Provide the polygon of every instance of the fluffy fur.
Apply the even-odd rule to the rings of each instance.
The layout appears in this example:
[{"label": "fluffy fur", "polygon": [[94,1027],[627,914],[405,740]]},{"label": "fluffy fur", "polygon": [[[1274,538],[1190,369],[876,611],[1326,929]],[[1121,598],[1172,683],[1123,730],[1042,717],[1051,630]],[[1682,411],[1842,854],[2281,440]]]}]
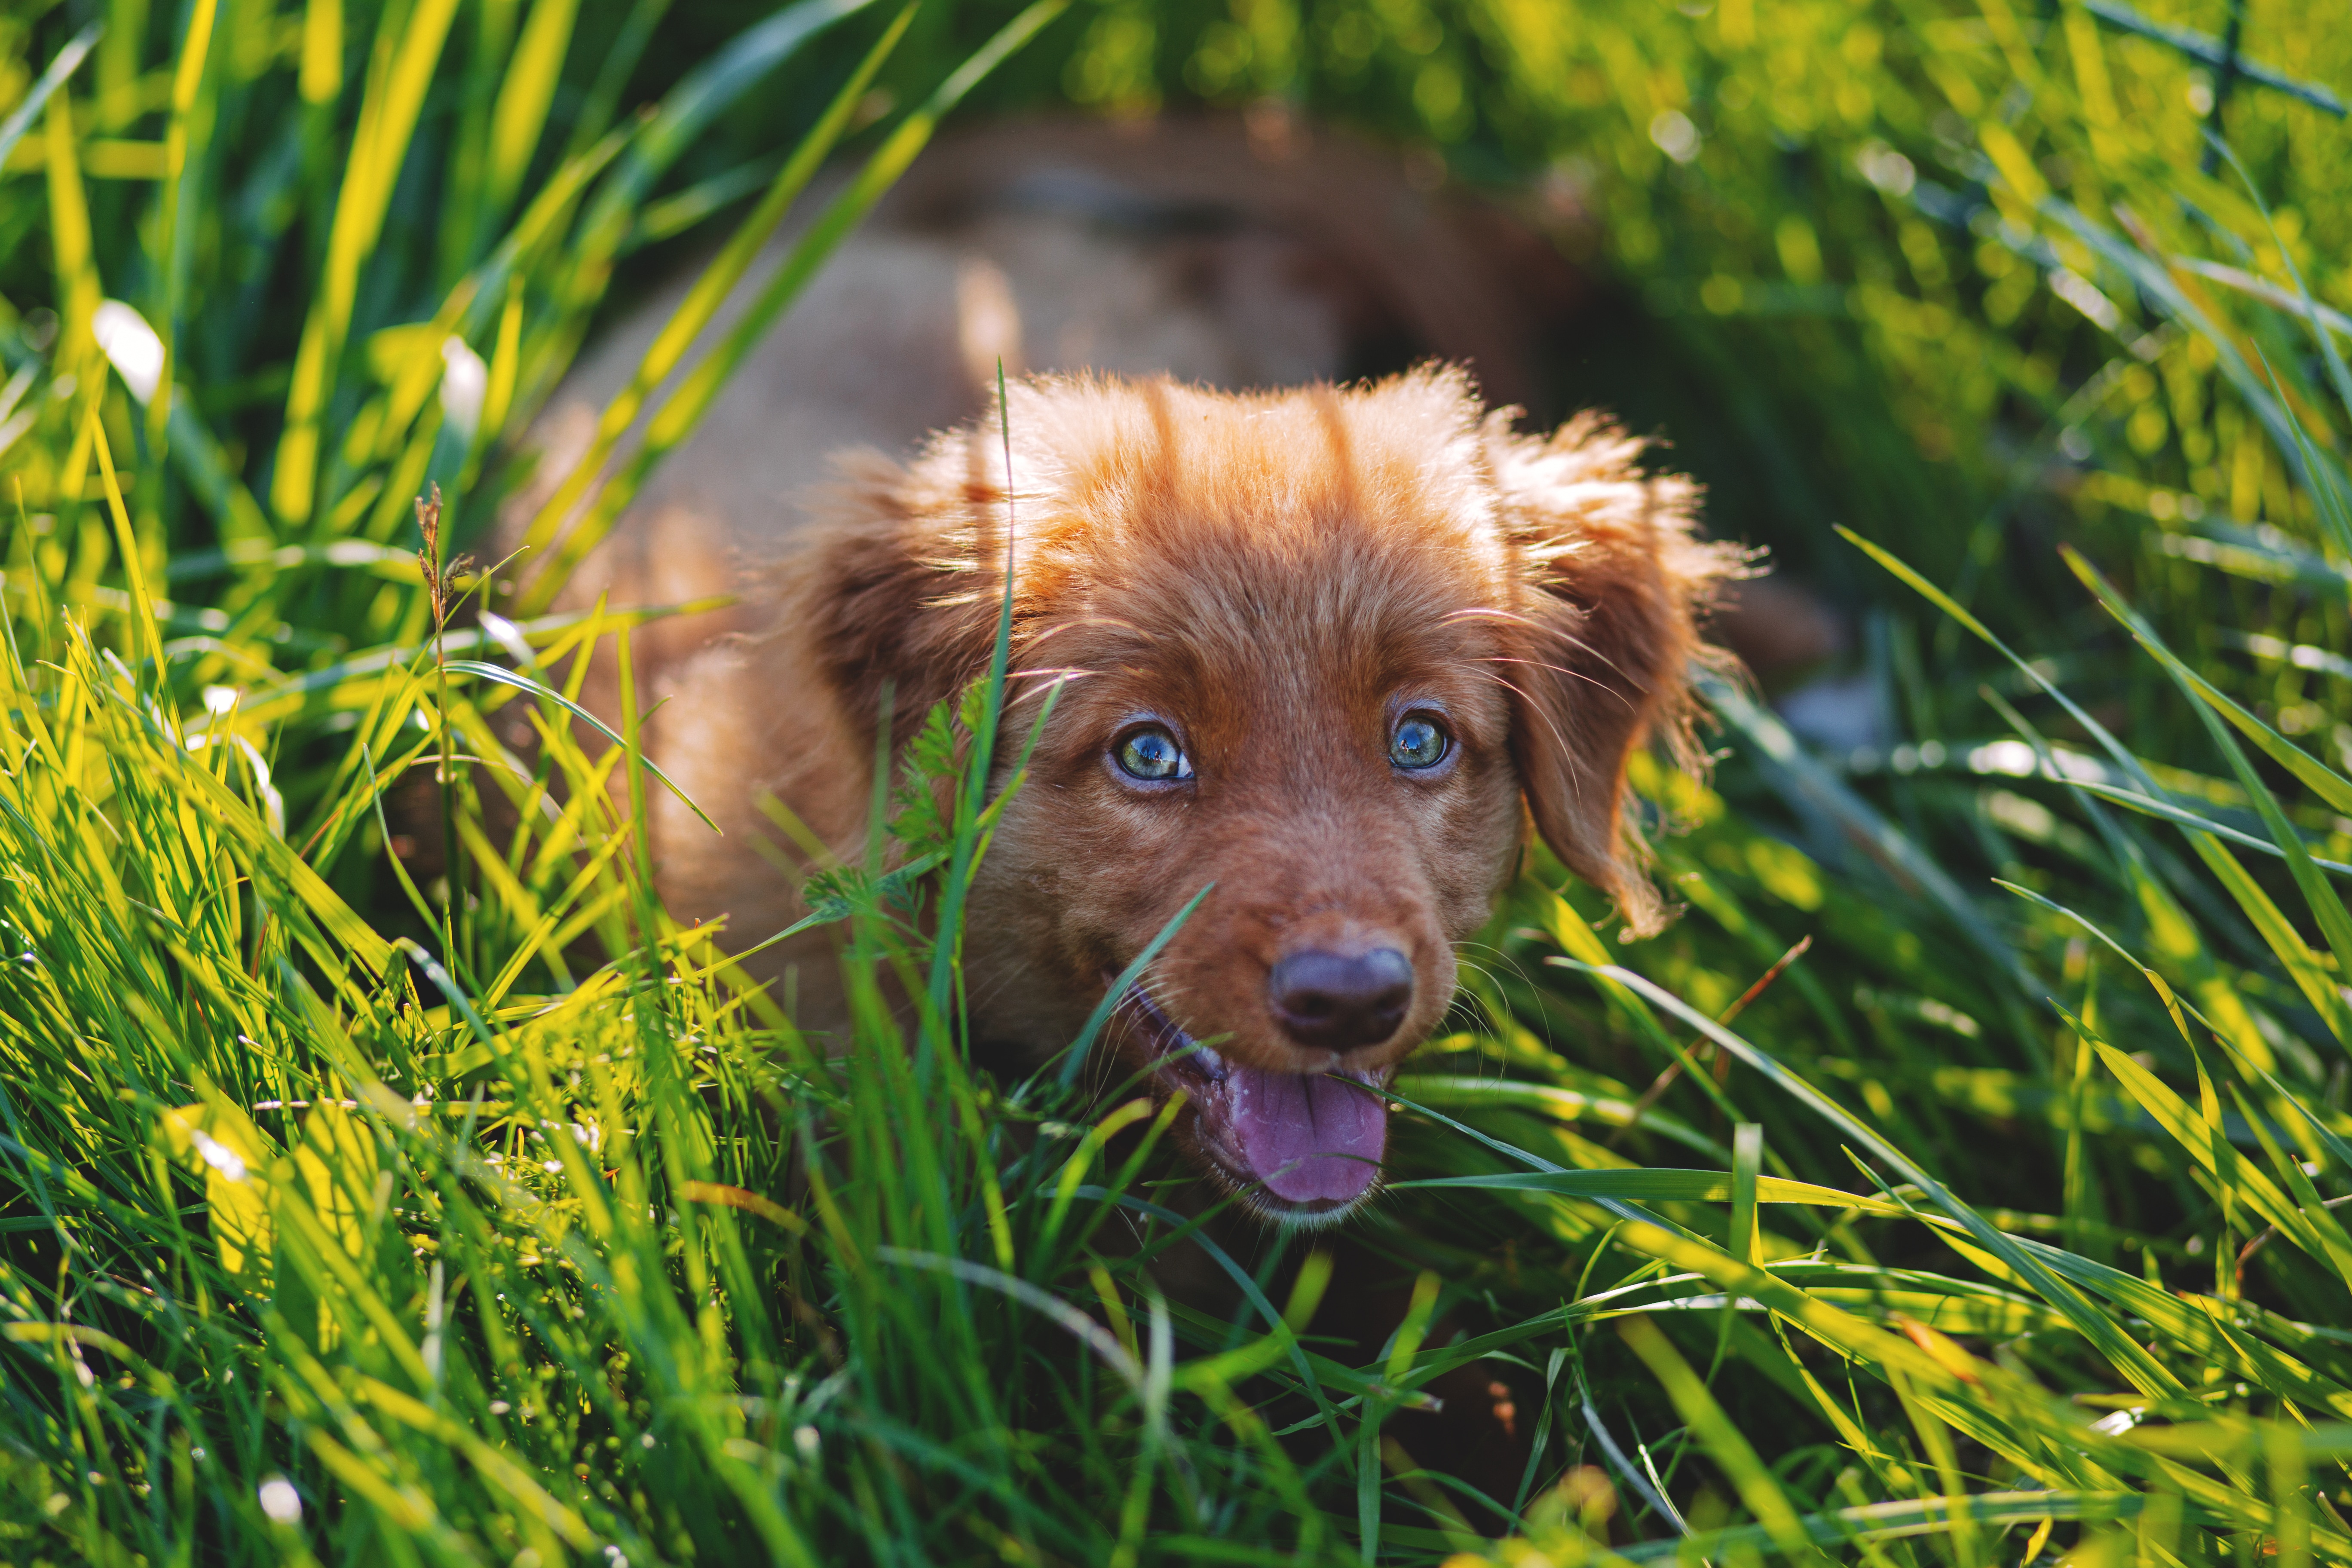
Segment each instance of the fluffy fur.
[{"label": "fluffy fur", "polygon": [[[1204,886],[1214,889],[1160,958],[1114,1038],[1139,1068],[1179,1040],[1209,1042],[1234,1068],[1306,1076],[1340,1069],[1376,1088],[1439,1021],[1455,990],[1454,946],[1484,923],[1533,825],[1566,865],[1611,895],[1635,931],[1655,930],[1664,916],[1624,796],[1628,756],[1652,740],[1694,767],[1688,679],[1712,591],[1738,569],[1738,552],[1696,536],[1692,484],[1637,468],[1642,443],[1591,415],[1541,438],[1512,434],[1512,410],[1485,410],[1461,372],[1433,368],[1367,386],[1236,395],[1157,381],[1044,378],[1011,389],[1012,498],[995,416],[936,437],[911,464],[856,458],[801,549],[768,576],[772,627],[703,651],[679,670],[656,738],[658,760],[722,818],[722,839],[672,805],[657,814],[658,877],[681,918],[730,917],[730,941],[748,945],[800,913],[792,883],[742,843],[771,829],[757,803],[769,792],[837,850],[862,843],[883,688],[902,727],[983,672],[1011,561],[1017,712],[1065,680],[1025,786],[1008,807],[975,886],[966,942],[973,1020],[987,1042],[1034,1053],[1066,1043],[1119,970]],[[1340,1051],[1302,1045],[1268,1006],[1268,973],[1286,952],[1402,952],[1413,971],[1410,1005],[1388,1038]],[[1148,719],[1174,732],[1194,772],[1181,786],[1139,789],[1109,756],[1120,735]],[[1388,738],[1405,711],[1441,715],[1454,747],[1441,766],[1409,773],[1391,763]],[[1178,1135],[1203,1169],[1242,1187],[1251,1173],[1213,1116],[1188,1110]],[[824,963],[803,950],[801,995],[822,1016]],[[1297,1220],[1353,1205],[1286,1205],[1257,1194],[1269,1212]],[[1205,1087],[1161,1070],[1162,1091]]]}]

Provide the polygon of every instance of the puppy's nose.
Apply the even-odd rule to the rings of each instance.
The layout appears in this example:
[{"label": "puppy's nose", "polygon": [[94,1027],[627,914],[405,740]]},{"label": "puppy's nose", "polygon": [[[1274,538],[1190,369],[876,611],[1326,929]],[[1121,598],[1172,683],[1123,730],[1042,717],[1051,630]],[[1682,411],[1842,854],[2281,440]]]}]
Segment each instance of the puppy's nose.
[{"label": "puppy's nose", "polygon": [[1289,953],[1276,963],[1268,978],[1271,1011],[1286,1033],[1301,1046],[1340,1051],[1380,1044],[1395,1033],[1411,1002],[1414,974],[1410,962],[1397,950],[1384,947],[1356,957],[1316,949]]}]

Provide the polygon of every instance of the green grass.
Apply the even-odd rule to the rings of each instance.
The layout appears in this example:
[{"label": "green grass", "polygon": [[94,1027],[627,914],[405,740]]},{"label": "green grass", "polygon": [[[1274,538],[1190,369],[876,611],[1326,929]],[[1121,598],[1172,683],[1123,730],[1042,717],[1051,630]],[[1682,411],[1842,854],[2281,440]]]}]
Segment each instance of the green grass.
[{"label": "green grass", "polygon": [[[2342,130],[2273,95],[2239,98],[2227,123],[2246,166],[2202,175],[2184,65],[2071,6],[1665,7],[1363,5],[900,10],[821,0],[769,17],[716,7],[121,2],[0,17],[0,116],[58,61],[63,87],[0,130],[0,1557],[13,1563],[1493,1562],[1832,1557],[1862,1564],[2352,1561],[2352,1272],[2348,1000],[2352,378],[2319,309],[2352,309]],[[1727,758],[1714,789],[1644,773],[1681,921],[1637,943],[1540,854],[1466,959],[1456,1026],[1400,1079],[1392,1192],[1352,1233],[1403,1320],[1372,1348],[1334,1335],[1322,1243],[1271,1237],[1228,1256],[1229,1316],[1169,1299],[1151,1260],[1183,1239],[1148,1101],[1083,1089],[1076,1050],[1019,1081],[972,1068],[958,1028],[954,910],[984,837],[997,681],[934,716],[893,775],[891,837],[834,882],[859,1047],[829,1060],[650,890],[635,811],[663,783],[572,715],[590,650],[664,612],[545,616],[551,575],[499,622],[447,611],[483,585],[453,554],[517,478],[509,446],[595,323],[695,243],[724,242],[661,355],[690,337],[829,153],[862,169],[743,331],[772,317],[957,101],[1021,104],[1055,92],[1108,107],[1277,94],[1411,138],[1538,205],[1574,181],[1603,221],[1559,233],[1622,292],[1627,371],[1560,370],[1666,430],[1715,488],[1715,516],[1870,608],[1853,668],[1888,690],[1905,738],[1887,756],[1811,752],[1748,693],[1716,693]],[[1507,1386],[1534,1458],[1485,1494],[1427,1442],[1426,1385],[1464,1366]],[[2253,7],[2253,51],[2340,86],[2352,43],[2292,7]],[[416,791],[442,796],[440,874],[419,887],[389,843]],[[656,416],[680,437],[723,374],[724,351]],[[152,327],[163,373],[137,389],[139,342],[114,300]],[[1653,132],[1671,108],[1702,138],[1676,163]]]}]

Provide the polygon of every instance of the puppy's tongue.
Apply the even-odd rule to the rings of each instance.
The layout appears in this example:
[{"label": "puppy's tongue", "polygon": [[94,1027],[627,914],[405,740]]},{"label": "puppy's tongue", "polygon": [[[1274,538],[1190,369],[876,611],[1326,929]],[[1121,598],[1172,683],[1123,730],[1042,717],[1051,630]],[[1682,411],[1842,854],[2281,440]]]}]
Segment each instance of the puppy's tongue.
[{"label": "puppy's tongue", "polygon": [[1386,1101],[1369,1087],[1328,1075],[1309,1077],[1265,1071],[1235,1065],[1226,1084],[1231,1129],[1249,1166],[1275,1195],[1289,1203],[1352,1203],[1375,1179],[1385,1149]]}]

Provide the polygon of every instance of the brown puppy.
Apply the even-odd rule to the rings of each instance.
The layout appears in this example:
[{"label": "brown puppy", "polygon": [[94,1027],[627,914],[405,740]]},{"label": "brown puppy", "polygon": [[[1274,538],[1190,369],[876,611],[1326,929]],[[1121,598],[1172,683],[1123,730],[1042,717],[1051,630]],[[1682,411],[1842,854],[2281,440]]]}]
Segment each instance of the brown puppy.
[{"label": "brown puppy", "polygon": [[770,628],[697,655],[676,675],[656,758],[723,821],[723,839],[666,802],[656,822],[662,887],[681,917],[730,916],[730,941],[756,942],[799,914],[792,885],[742,844],[764,826],[756,799],[768,790],[838,849],[861,843],[883,688],[906,724],[984,671],[1010,560],[1018,714],[1056,679],[1066,684],[975,882],[965,949],[974,1028],[987,1040],[1039,1054],[1067,1044],[1111,981],[1202,888],[1213,889],[1120,1010],[1116,1047],[1164,1094],[1188,1094],[1177,1137],[1196,1161],[1277,1221],[1318,1224],[1347,1213],[1374,1190],[1386,1137],[1381,1084],[1443,1016],[1455,987],[1454,944],[1480,927],[1517,863],[1529,818],[1565,864],[1612,894],[1637,930],[1659,921],[1622,790],[1629,754],[1652,737],[1689,761],[1687,668],[1702,654],[1696,622],[1739,555],[1694,537],[1692,485],[1637,470],[1638,443],[1590,416],[1545,438],[1515,436],[1456,371],[1431,369],[1367,386],[1234,395],[1151,381],[1050,377],[1011,389],[1013,504],[994,416],[938,437],[911,465],[863,458],[797,552],[774,573]]},{"label": "brown puppy", "polygon": [[[747,948],[798,917],[796,847],[761,808],[771,794],[841,853],[863,845],[879,690],[889,682],[902,725],[982,671],[1003,583],[1003,460],[987,399],[997,366],[1128,376],[1016,384],[1013,403],[1021,702],[1071,671],[1041,753],[983,868],[966,943],[975,1020],[990,1044],[1032,1054],[1066,1045],[1113,976],[1202,885],[1216,886],[1114,1026],[1114,1047],[1191,1101],[1181,1132],[1200,1164],[1294,1219],[1335,1216],[1370,1192],[1385,1128],[1374,1086],[1441,1016],[1454,986],[1451,945],[1482,922],[1533,816],[1568,862],[1619,895],[1637,925],[1657,917],[1618,813],[1622,762],[1646,730],[1680,743],[1696,616],[1735,558],[1691,541],[1688,485],[1637,474],[1636,445],[1588,419],[1547,443],[1516,438],[1446,373],[1360,389],[1227,397],[1190,387],[1331,384],[1424,357],[1466,362],[1508,402],[1540,397],[1543,346],[1581,291],[1548,244],[1501,208],[1424,189],[1391,158],[1319,129],[1171,119],[1136,127],[1053,121],[973,127],[943,139],[846,245],[567,585],[560,606],[675,603],[734,591],[730,610],[652,623],[635,638],[651,753],[726,829],[719,838],[664,792],[648,801],[662,892],[681,919],[729,918],[728,942]],[[682,278],[585,356],[534,430],[538,477],[509,506],[500,555],[518,544],[688,285]],[[817,932],[751,961],[768,977],[794,970],[804,1026],[840,1026],[829,936]],[[845,446],[899,453],[949,427],[912,466],[866,458],[813,518],[800,505]],[[590,674],[590,705],[616,717],[611,668]]]}]

